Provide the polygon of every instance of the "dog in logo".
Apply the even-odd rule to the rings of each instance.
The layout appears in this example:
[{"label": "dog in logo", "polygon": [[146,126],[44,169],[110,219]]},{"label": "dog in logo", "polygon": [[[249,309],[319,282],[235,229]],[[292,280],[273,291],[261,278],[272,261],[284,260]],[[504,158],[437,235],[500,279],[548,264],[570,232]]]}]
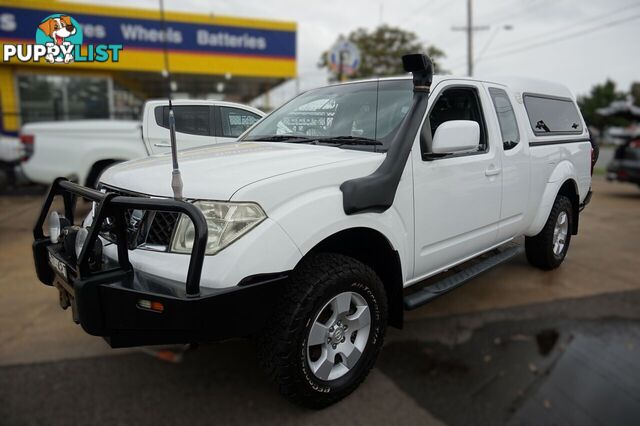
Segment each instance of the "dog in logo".
[{"label": "dog in logo", "polygon": [[[48,37],[52,38],[55,44],[59,46],[64,44],[67,45],[71,43],[65,41],[65,39],[75,34],[76,30],[69,16],[62,15],[56,18],[50,18],[40,24],[39,27]],[[68,63],[74,61],[73,55],[69,53],[65,54],[63,58],[59,57],[55,57],[50,53],[45,58],[49,63],[60,62]]]}]

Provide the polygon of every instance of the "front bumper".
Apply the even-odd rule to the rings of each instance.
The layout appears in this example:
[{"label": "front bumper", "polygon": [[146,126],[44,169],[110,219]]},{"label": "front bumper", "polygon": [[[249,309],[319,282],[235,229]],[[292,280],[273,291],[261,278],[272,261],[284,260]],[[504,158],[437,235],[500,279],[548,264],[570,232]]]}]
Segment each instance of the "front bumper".
[{"label": "front bumper", "polygon": [[[186,282],[178,282],[135,270],[128,262],[124,223],[118,220],[118,211],[124,216],[124,208],[163,209],[182,212],[191,218],[196,228],[197,239],[206,243],[206,225],[198,210],[192,210],[186,202],[171,200],[142,201],[129,197],[109,196],[62,180],[55,180],[34,230],[33,256],[38,277],[44,284],[59,288],[62,307],[72,306],[75,319],[88,334],[104,337],[112,347],[126,347],[144,345],[184,343],[219,340],[250,335],[260,331],[272,313],[288,273],[258,275],[245,279],[237,285],[223,289],[200,288],[199,283],[205,244],[195,242]],[[77,260],[64,251],[63,244],[51,242],[42,232],[42,225],[50,207],[52,199],[56,194],[64,197],[67,217],[73,217],[73,195],[80,195],[100,202],[93,226],[86,241],[97,238],[100,225],[105,218],[116,216],[116,235],[125,236],[117,241],[119,260],[115,262],[106,258],[99,269],[89,268],[83,252]],[[162,310],[151,310],[146,307],[152,302]]]}]

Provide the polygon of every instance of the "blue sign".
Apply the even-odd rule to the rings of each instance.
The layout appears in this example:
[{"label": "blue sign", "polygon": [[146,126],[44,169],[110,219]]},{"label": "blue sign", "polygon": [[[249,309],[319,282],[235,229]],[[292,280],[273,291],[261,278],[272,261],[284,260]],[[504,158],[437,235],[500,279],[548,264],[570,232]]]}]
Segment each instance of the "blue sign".
[{"label": "blue sign", "polygon": [[165,42],[169,50],[182,52],[228,54],[291,59],[296,59],[296,31],[249,28],[232,26],[166,21],[164,30],[160,20],[73,13],[72,9],[68,11],[25,9],[17,7],[0,7],[0,39],[7,39],[30,43],[34,42],[34,31],[47,16],[61,12],[70,13],[83,29],[83,44],[122,45],[126,50],[130,48],[147,49],[163,49]]}]

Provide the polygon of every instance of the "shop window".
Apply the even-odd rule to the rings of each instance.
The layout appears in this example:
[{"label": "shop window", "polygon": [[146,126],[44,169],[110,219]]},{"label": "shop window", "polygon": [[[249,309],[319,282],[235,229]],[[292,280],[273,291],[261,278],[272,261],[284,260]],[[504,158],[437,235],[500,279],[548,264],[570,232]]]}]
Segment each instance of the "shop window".
[{"label": "shop window", "polygon": [[110,101],[111,91],[109,79],[98,77],[86,77],[47,75],[37,75],[25,74],[17,76],[18,90],[21,120],[23,124],[31,122],[86,119],[105,119],[110,118]]}]

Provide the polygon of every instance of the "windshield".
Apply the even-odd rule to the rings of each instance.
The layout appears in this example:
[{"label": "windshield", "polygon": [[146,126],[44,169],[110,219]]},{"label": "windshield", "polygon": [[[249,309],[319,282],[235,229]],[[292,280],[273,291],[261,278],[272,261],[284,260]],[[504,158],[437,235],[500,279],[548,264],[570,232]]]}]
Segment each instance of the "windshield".
[{"label": "windshield", "polygon": [[308,91],[293,99],[266,117],[241,138],[246,141],[272,141],[325,144],[353,147],[366,147],[373,150],[386,150],[398,129],[400,123],[409,110],[412,97],[412,80],[386,80],[336,85]]}]

